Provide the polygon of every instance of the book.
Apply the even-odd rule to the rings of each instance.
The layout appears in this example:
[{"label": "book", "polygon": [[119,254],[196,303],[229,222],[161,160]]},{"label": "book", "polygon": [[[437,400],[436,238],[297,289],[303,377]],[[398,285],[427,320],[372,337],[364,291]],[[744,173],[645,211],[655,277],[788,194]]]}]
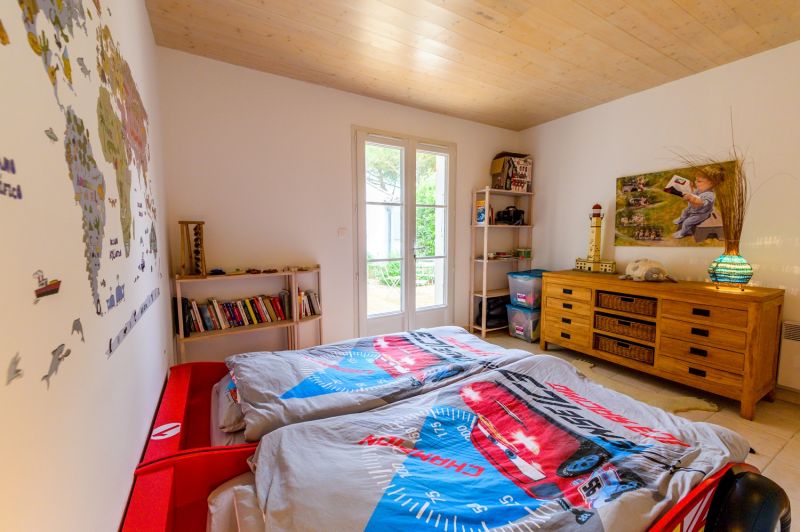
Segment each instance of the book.
[{"label": "book", "polygon": [[258,319],[257,319],[253,310],[250,302],[248,299],[244,299],[243,302],[246,309],[248,313],[248,315],[251,321],[251,323],[256,324],[258,323]]},{"label": "book", "polygon": [[230,303],[224,302],[221,305],[222,310],[225,315],[230,327],[234,327],[238,326],[238,324],[231,312],[229,304]]},{"label": "book", "polygon": [[688,193],[692,193],[692,185],[689,180],[678,175],[673,175],[664,190],[666,192],[682,197]]},{"label": "book", "polygon": [[320,315],[321,311],[317,295],[315,291],[308,291],[309,299],[311,306],[311,308],[313,315]]},{"label": "book", "polygon": [[191,304],[193,311],[193,315],[197,329],[197,332],[204,332],[204,325],[201,319],[201,316],[199,311],[198,306],[195,300],[191,300]]},{"label": "book", "polygon": [[263,298],[267,311],[273,322],[279,320],[275,311],[272,304],[271,297],[269,296],[263,296]]},{"label": "book", "polygon": [[288,290],[282,290],[279,294],[279,296],[283,312],[284,312],[284,319],[292,319],[294,315],[293,313],[295,310],[292,304],[290,294]]},{"label": "book", "polygon": [[276,296],[271,296],[273,307],[277,315],[279,320],[285,320],[286,318],[282,306],[280,299]]},{"label": "book", "polygon": [[203,328],[208,331],[214,330],[214,327],[207,305],[198,305],[198,309],[201,316]]},{"label": "book", "polygon": [[206,305],[206,307],[208,310],[210,321],[211,319],[212,330],[220,330],[221,326],[219,322],[212,302],[209,300]]},{"label": "book", "polygon": [[250,299],[252,307],[256,314],[257,319],[262,323],[269,322],[263,314],[258,303],[258,298],[254,296]]},{"label": "book", "polygon": [[251,324],[247,315],[244,307],[241,301],[239,300],[240,301],[236,301],[236,306],[238,310],[240,317],[240,318],[245,326]]},{"label": "book", "polygon": [[223,329],[231,328],[228,322],[226,317],[222,311],[218,302],[216,299],[212,298],[213,305],[216,313],[218,317],[218,320]]},{"label": "book", "polygon": [[241,314],[238,306],[236,302],[231,302],[230,304],[232,313],[233,313],[238,324],[238,326],[245,326],[246,324]]},{"label": "book", "polygon": [[255,299],[259,309],[259,311],[262,315],[264,322],[271,322],[272,320],[267,311],[263,301],[263,296],[257,296]]}]

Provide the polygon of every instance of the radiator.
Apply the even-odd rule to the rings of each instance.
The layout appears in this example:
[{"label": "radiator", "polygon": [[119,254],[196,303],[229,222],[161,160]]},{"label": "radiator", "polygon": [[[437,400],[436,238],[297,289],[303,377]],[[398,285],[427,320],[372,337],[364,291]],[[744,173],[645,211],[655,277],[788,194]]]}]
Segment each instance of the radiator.
[{"label": "radiator", "polygon": [[778,385],[800,390],[800,322],[783,322],[781,346],[780,363],[778,377]]}]

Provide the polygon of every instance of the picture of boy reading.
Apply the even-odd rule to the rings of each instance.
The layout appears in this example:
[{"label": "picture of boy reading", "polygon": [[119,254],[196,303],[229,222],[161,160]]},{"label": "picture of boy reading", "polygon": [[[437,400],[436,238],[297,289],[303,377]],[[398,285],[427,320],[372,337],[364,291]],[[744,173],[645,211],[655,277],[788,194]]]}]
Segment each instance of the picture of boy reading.
[{"label": "picture of boy reading", "polygon": [[695,174],[694,185],[689,192],[684,192],[680,197],[689,204],[683,210],[679,218],[675,219],[673,223],[680,228],[672,234],[672,238],[679,239],[692,235],[696,227],[710,217],[714,209],[715,197],[714,188],[721,183],[723,176],[722,171],[699,171]]}]

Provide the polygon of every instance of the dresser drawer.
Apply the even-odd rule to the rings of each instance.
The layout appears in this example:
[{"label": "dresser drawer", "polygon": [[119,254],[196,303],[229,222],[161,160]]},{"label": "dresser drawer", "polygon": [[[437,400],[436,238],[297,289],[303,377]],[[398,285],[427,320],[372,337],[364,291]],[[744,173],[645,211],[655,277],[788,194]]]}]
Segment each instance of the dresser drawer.
[{"label": "dresser drawer", "polygon": [[554,318],[548,316],[545,323],[547,328],[553,330],[553,331],[558,330],[563,332],[574,333],[580,336],[588,336],[590,331],[589,330],[588,322],[581,319],[576,319],[566,316]]},{"label": "dresser drawer", "polygon": [[686,341],[697,344],[714,346],[736,350],[744,350],[747,342],[747,336],[745,332],[721,328],[710,325],[697,323],[690,321],[683,321],[667,318],[661,319],[661,335]]},{"label": "dresser drawer", "polygon": [[568,347],[572,345],[583,348],[588,348],[590,344],[590,334],[588,326],[580,326],[576,325],[563,327],[560,323],[551,320],[547,320],[542,337],[545,341]]},{"label": "dresser drawer", "polygon": [[660,354],[655,359],[655,368],[679,377],[680,381],[713,391],[715,390],[719,393],[726,396],[737,395],[741,393],[743,379],[741,375],[713,368],[705,365],[692,363]]},{"label": "dresser drawer", "polygon": [[730,309],[723,307],[697,304],[689,302],[664,299],[662,302],[662,315],[669,316],[698,323],[707,323],[715,325],[726,325],[737,327],[746,328],[748,319],[748,313],[746,310]]},{"label": "dresser drawer", "polygon": [[590,324],[590,320],[588,316],[580,316],[568,313],[565,313],[558,310],[552,310],[547,313],[546,321],[553,323],[553,326],[565,328],[579,327],[583,327],[588,330]]},{"label": "dresser drawer", "polygon": [[744,354],[735,352],[676,339],[666,336],[662,336],[659,343],[659,353],[665,355],[686,361],[690,363],[699,363],[739,373],[743,372],[744,362]]},{"label": "dresser drawer", "polygon": [[571,315],[584,316],[588,318],[590,310],[590,303],[573,300],[567,300],[554,297],[546,297],[546,306],[548,313],[552,310],[557,311],[561,314],[566,315]]},{"label": "dresser drawer", "polygon": [[561,298],[587,302],[591,300],[591,289],[584,287],[578,287],[555,283],[547,282],[546,284],[545,295]]}]

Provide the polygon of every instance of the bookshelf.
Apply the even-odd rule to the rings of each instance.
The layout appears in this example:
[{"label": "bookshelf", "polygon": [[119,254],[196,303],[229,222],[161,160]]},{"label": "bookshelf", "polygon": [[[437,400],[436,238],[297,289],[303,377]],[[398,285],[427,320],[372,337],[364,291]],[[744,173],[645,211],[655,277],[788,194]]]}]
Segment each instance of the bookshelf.
[{"label": "bookshelf", "polygon": [[[309,346],[322,344],[323,331],[322,322],[322,314],[302,316],[301,312],[297,312],[298,317],[297,324],[294,330],[295,334],[294,342],[295,350]],[[318,300],[322,300],[320,281],[320,267],[295,271],[295,279],[297,295],[308,290],[315,290]]]},{"label": "bookshelf", "polygon": [[[311,268],[288,268],[272,273],[244,274],[232,274],[212,276],[188,276],[176,275],[174,279],[175,287],[177,322],[176,338],[178,363],[186,362],[188,347],[202,344],[207,341],[215,341],[213,349],[216,359],[252,349],[234,347],[234,343],[254,333],[264,333],[271,331],[281,334],[286,349],[297,349],[300,341],[299,329],[306,323],[317,323],[317,332],[310,345],[322,344],[322,313],[302,318],[299,306],[300,286],[315,290],[319,299],[320,268],[316,266]],[[184,332],[184,312],[181,298],[195,299],[198,304],[206,304],[206,299],[215,298],[221,302],[255,297],[260,294],[273,295],[284,289],[289,293],[287,308],[283,311],[288,315],[284,320],[256,323],[200,332]],[[250,340],[250,344],[262,344],[261,339]]]},{"label": "bookshelf", "polygon": [[[471,217],[471,236],[470,281],[471,293],[469,306],[470,332],[480,331],[481,336],[485,337],[488,332],[508,327],[486,327],[486,310],[489,298],[509,295],[506,272],[531,269],[533,253],[530,258],[514,257],[488,258],[491,252],[507,251],[522,247],[533,248],[533,213],[534,193],[503,190],[487,187],[473,190]],[[491,216],[492,209],[495,215],[502,209],[511,205],[525,211],[522,225],[495,224]],[[483,199],[485,207],[485,223],[477,223],[477,201]],[[479,302],[481,310],[480,323],[475,324]]]}]

